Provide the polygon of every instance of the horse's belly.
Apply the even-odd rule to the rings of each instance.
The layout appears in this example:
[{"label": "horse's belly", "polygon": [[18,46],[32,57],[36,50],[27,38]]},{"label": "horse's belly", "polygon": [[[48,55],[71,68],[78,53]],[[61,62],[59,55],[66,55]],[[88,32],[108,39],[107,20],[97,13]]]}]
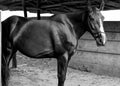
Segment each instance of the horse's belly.
[{"label": "horse's belly", "polygon": [[37,36],[36,34],[32,35],[28,34],[31,36],[29,37],[25,37],[27,36],[20,37],[17,41],[16,45],[19,51],[20,51],[26,55],[32,57],[34,57],[39,58],[39,57],[44,55],[47,54],[51,53],[55,50],[53,50],[53,46],[51,42],[50,36],[46,35],[41,35]]},{"label": "horse's belly", "polygon": [[25,46],[23,46],[19,47],[19,51],[28,56],[33,57],[40,58],[42,56],[46,55],[47,53],[47,55],[52,53],[53,51],[53,49],[51,45],[49,44],[43,43],[43,44],[29,43],[30,44],[25,44]]}]

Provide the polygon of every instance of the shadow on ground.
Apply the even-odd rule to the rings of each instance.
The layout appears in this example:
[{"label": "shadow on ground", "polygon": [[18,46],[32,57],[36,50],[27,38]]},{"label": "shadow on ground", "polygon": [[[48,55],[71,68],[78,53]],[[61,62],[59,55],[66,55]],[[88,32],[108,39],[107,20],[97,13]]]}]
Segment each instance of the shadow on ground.
[{"label": "shadow on ground", "polygon": [[[11,75],[10,79],[9,86],[57,86],[57,67],[56,60],[54,59],[31,59],[19,53],[17,56],[18,66],[17,68],[13,69],[11,69]],[[69,68],[68,67],[67,78],[65,82],[65,86],[120,86],[120,80],[119,78],[104,76],[99,76],[91,73],[83,72]]]}]

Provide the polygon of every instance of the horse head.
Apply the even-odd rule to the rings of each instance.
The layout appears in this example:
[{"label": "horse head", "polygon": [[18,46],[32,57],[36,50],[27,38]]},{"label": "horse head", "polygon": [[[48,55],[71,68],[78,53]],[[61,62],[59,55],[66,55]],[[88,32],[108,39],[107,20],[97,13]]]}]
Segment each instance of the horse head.
[{"label": "horse head", "polygon": [[101,14],[101,10],[103,10],[104,4],[103,0],[100,6],[100,9],[96,7],[94,7],[88,6],[88,8],[87,15],[88,13],[87,20],[88,28],[87,29],[92,35],[96,41],[96,42],[98,46],[102,46],[105,45],[106,41],[106,36],[103,25],[104,16]]}]

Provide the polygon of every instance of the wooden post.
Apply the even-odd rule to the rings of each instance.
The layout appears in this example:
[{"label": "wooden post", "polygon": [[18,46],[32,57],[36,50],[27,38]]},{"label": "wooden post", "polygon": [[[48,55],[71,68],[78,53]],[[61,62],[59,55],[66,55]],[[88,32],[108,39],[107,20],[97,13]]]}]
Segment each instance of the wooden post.
[{"label": "wooden post", "polygon": [[41,0],[37,0],[37,19],[40,20],[41,19],[40,14],[42,12],[40,12]]},{"label": "wooden post", "polygon": [[22,4],[24,13],[24,17],[28,18],[27,17],[27,11],[25,3],[25,0],[22,0]]},{"label": "wooden post", "polygon": [[[1,73],[2,69],[1,71],[2,66],[1,68],[2,65],[2,61],[1,63],[2,59],[1,61],[2,56],[1,53],[2,52],[1,45],[1,41],[0,44],[0,86],[2,86],[2,83],[1,76],[2,78]],[[1,40],[1,11],[0,13],[0,42]]]}]

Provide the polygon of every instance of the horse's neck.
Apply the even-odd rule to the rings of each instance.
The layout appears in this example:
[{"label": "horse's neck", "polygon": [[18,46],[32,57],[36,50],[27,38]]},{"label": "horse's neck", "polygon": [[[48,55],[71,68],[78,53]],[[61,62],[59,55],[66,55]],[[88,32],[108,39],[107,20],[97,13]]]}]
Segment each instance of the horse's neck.
[{"label": "horse's neck", "polygon": [[73,35],[76,37],[76,36],[75,32],[73,28],[73,24],[71,22],[68,18],[66,14],[57,14],[59,15],[55,15],[51,17],[51,20],[56,21],[63,24],[67,26]]},{"label": "horse's neck", "polygon": [[86,17],[85,12],[79,12],[81,13],[76,13],[62,14],[55,15],[51,17],[51,21],[52,20],[65,24],[66,24],[72,29],[70,29],[72,33],[73,31],[73,34],[76,34],[78,40],[86,31],[85,25],[86,27],[84,20],[85,22],[85,15]]},{"label": "horse's neck", "polygon": [[78,40],[86,31],[86,27],[85,22],[86,18],[85,20],[86,16],[85,12],[80,12],[82,13],[75,13],[67,14],[67,16],[71,22],[73,26],[74,30],[75,28],[75,33],[76,33]]}]

